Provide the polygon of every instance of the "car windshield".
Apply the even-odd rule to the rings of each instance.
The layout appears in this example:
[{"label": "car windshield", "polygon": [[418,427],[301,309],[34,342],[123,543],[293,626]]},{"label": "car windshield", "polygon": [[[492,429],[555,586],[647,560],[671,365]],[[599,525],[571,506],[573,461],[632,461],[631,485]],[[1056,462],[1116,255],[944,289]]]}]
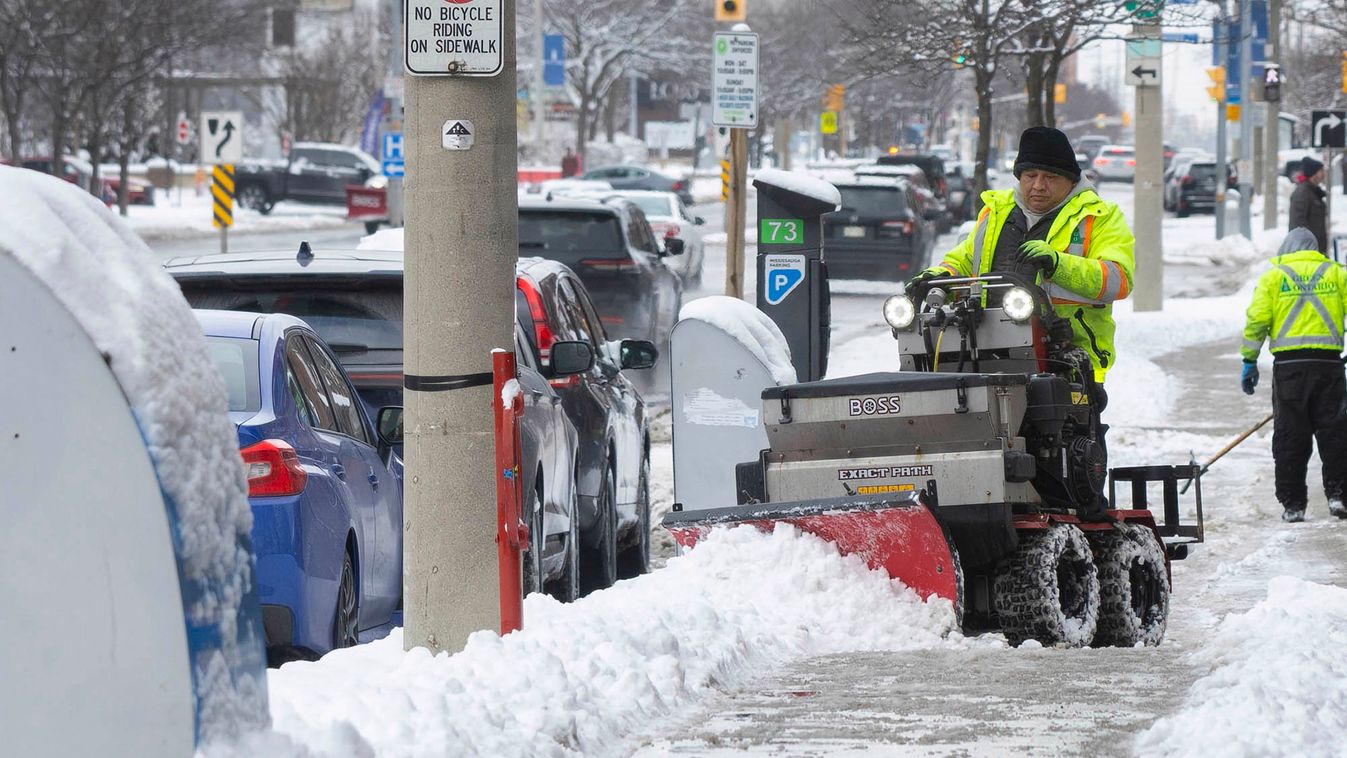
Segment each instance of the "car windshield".
[{"label": "car windshield", "polygon": [[839,187],[841,198],[841,206],[838,212],[863,216],[892,216],[905,210],[904,194],[896,187]]},{"label": "car windshield", "polygon": [[570,264],[586,258],[618,258],[627,256],[621,225],[615,213],[553,210],[521,210],[519,217],[519,247],[521,256],[540,256]]},{"label": "car windshield", "polygon": [[661,196],[640,195],[638,196],[631,196],[627,198],[637,205],[648,216],[670,217],[674,215],[669,198]]},{"label": "car windshield", "polygon": [[235,338],[206,337],[208,352],[225,384],[229,412],[257,412],[261,408],[258,357],[259,344],[256,340]]},{"label": "car windshield", "polygon": [[184,293],[193,307],[263,313],[285,313],[302,319],[312,327],[346,365],[401,364],[403,335],[401,290],[390,291],[371,288],[365,291],[278,288],[243,291],[222,290],[205,285],[184,286]]}]

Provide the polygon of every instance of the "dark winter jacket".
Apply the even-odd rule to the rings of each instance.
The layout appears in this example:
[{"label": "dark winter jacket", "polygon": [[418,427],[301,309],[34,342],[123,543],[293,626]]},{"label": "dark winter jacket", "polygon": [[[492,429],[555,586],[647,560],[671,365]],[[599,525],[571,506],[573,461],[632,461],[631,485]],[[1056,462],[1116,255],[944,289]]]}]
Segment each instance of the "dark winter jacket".
[{"label": "dark winter jacket", "polygon": [[1314,234],[1320,252],[1328,254],[1326,192],[1313,182],[1306,180],[1299,183],[1291,196],[1289,210],[1289,229],[1306,228]]}]

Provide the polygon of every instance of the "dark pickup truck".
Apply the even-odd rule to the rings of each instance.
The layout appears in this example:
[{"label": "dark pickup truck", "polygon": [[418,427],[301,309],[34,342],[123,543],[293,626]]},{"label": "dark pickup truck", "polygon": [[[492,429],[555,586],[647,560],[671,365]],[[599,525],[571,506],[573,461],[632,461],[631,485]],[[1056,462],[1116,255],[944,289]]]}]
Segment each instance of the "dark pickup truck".
[{"label": "dark pickup truck", "polygon": [[336,144],[300,142],[294,145],[286,161],[257,161],[240,163],[236,168],[236,198],[239,205],[267,215],[280,200],[337,205],[346,205],[345,187],[349,185],[363,185],[381,172],[380,164],[372,157],[359,149]]}]

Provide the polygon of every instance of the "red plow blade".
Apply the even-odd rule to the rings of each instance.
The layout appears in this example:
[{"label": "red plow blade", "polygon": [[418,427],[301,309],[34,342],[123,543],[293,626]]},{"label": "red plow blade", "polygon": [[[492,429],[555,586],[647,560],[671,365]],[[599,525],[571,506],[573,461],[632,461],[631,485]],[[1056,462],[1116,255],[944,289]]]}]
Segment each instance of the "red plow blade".
[{"label": "red plow blade", "polygon": [[851,498],[747,505],[709,510],[671,512],[662,522],[682,547],[689,548],[716,526],[751,525],[763,531],[771,531],[776,523],[783,522],[835,544],[841,554],[860,556],[871,569],[882,569],[926,599],[933,595],[949,599],[957,609],[962,607],[962,581],[955,552],[941,524],[916,493],[877,499]]}]

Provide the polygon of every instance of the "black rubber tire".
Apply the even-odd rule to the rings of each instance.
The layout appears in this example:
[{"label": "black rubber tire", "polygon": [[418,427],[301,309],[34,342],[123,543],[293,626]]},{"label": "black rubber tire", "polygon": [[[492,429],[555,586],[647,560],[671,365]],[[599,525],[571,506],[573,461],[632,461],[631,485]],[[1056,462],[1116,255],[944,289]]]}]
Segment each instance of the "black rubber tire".
[{"label": "black rubber tire", "polygon": [[1117,530],[1093,536],[1096,566],[1100,587],[1101,605],[1094,645],[1132,647],[1140,643],[1147,646],[1158,646],[1166,633],[1170,594],[1170,583],[1165,564],[1164,550],[1151,529],[1139,524],[1119,524]]},{"label": "black rubber tire", "polygon": [[273,210],[274,206],[266,189],[260,185],[253,183],[243,185],[237,189],[237,202],[240,207],[255,210],[263,215],[267,215]]},{"label": "black rubber tire", "polygon": [[[541,506],[542,494],[536,485],[525,506],[526,522],[529,526],[529,548],[522,553],[521,580],[521,593],[525,598],[530,594],[542,591],[542,556],[545,537],[543,530],[543,514]],[[540,487],[541,480],[535,480]]]},{"label": "black rubber tire", "polygon": [[373,235],[379,230],[380,222],[374,221],[364,222],[364,228],[367,235]]},{"label": "black rubber tire", "polygon": [[617,518],[614,494],[616,489],[614,471],[609,465],[605,470],[605,475],[599,497],[600,523],[600,537],[598,543],[593,549],[584,551],[582,555],[581,576],[582,592],[586,594],[611,587],[617,580]]},{"label": "black rubber tire", "polygon": [[352,647],[358,643],[359,599],[354,571],[354,563],[349,550],[344,553],[343,562],[334,612],[332,645],[333,649]]},{"label": "black rubber tire", "polygon": [[1013,646],[1032,638],[1045,645],[1088,646],[1095,635],[1100,604],[1100,588],[1090,547],[1084,533],[1073,525],[1057,524],[1039,532],[1020,532],[1018,549],[998,566],[993,592],[993,606],[1004,634]]},{"label": "black rubber tire", "polygon": [[631,544],[621,550],[618,556],[618,579],[627,579],[642,575],[649,571],[651,542],[650,541],[651,521],[649,487],[649,475],[650,465],[648,455],[643,462],[638,489],[638,500],[637,504],[638,522],[636,538]]},{"label": "black rubber tire", "polygon": [[566,543],[564,565],[561,576],[545,585],[545,591],[560,602],[572,602],[580,597],[580,551],[579,523],[577,508],[573,493],[570,514],[570,525]]}]

